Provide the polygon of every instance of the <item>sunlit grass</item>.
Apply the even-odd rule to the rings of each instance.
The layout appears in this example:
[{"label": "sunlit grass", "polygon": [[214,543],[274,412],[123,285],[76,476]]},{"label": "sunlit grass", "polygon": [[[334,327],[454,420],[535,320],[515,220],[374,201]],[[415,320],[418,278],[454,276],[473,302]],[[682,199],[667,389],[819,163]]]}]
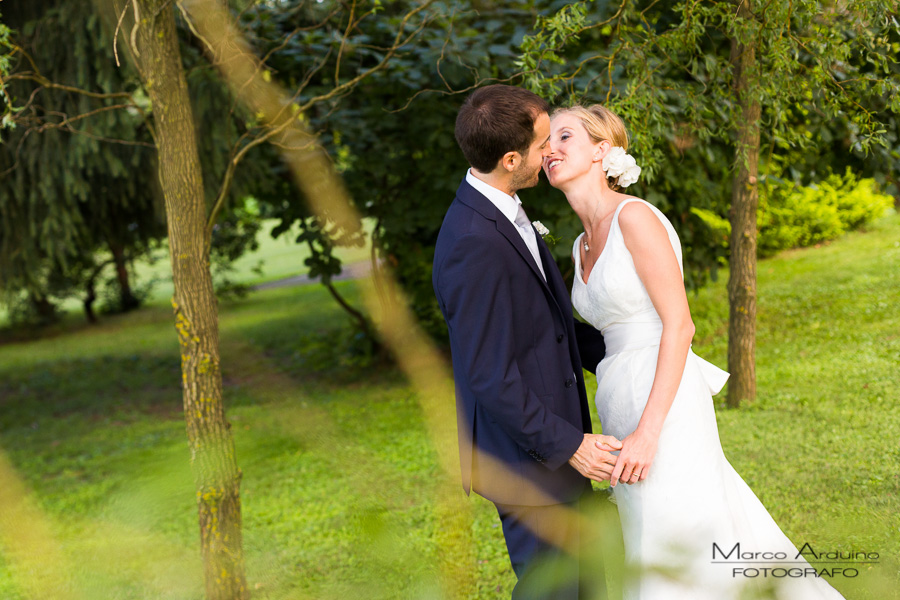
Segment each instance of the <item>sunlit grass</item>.
[{"label": "sunlit grass", "polygon": [[[231,276],[234,280],[251,285],[306,274],[309,270],[304,261],[311,255],[305,243],[297,244],[298,229],[294,227],[283,233],[276,239],[271,236],[272,230],[281,222],[277,219],[268,219],[263,221],[262,228],[257,237],[259,246],[256,250],[248,252],[232,263],[233,271]],[[153,262],[141,261],[134,266],[139,281],[156,280],[151,299],[167,301],[172,296],[171,269],[167,246],[153,253]],[[357,247],[335,247],[335,254],[346,265],[370,259],[370,246],[366,245]],[[374,224],[372,220],[367,219],[363,221],[363,229],[370,234]]]},{"label": "sunlit grass", "polygon": [[[257,240],[259,246],[256,250],[248,252],[232,263],[233,270],[228,275],[231,280],[249,285],[264,283],[306,274],[310,270],[304,261],[311,255],[305,244],[297,244],[296,239],[298,231],[296,226],[275,239],[270,234],[280,221],[276,219],[268,219],[263,221]],[[171,276],[171,267],[167,242],[153,251],[147,256],[135,261],[133,265],[132,284],[139,290],[149,286],[149,293],[145,301],[149,305],[168,306],[174,291]],[[345,266],[370,260],[371,252],[368,235],[364,246],[336,247],[335,254]],[[59,302],[59,309],[71,319],[84,320],[81,297],[85,294],[79,290],[75,290],[76,296]],[[7,307],[0,305],[0,328],[8,324]],[[366,218],[363,222],[363,229],[370,234],[374,224],[372,220]],[[111,268],[107,268],[107,276],[112,277]]]},{"label": "sunlit grass", "polygon": [[[818,550],[860,550],[880,553],[881,563],[862,570],[859,578],[835,580],[835,586],[849,598],[900,598],[900,445],[900,315],[895,308],[900,305],[900,216],[892,215],[820,248],[788,251],[759,264],[759,289],[757,369],[759,396],[755,404],[737,411],[720,408],[717,414],[725,454],[796,545],[809,542]],[[725,272],[721,281],[690,298],[698,329],[694,347],[697,352],[724,368],[727,348]],[[862,591],[881,580],[878,591]]]},{"label": "sunlit grass", "polygon": [[[361,367],[345,360],[347,317],[316,286],[256,292],[243,301],[221,303],[221,334],[226,406],[243,472],[242,496],[249,585],[255,598],[437,598],[437,539],[442,525],[434,511],[438,462],[413,390],[395,370],[381,365]],[[898,598],[900,539],[900,413],[897,368],[900,357],[900,217],[892,216],[825,247],[786,253],[760,264],[759,400],[742,410],[717,410],[725,454],[794,542],[828,550],[852,548],[879,552],[883,561],[857,578],[834,580],[848,598]],[[33,341],[0,345],[0,444],[48,522],[65,562],[66,591],[58,598],[197,599],[204,597],[194,494],[182,414],[178,352],[170,308],[160,304],[131,315],[108,317],[92,328],[72,318]],[[476,598],[508,597],[513,581],[496,513],[488,502],[472,497]],[[690,298],[698,328],[695,352],[725,367],[725,297],[723,280]],[[32,597],[7,543],[0,555],[0,598],[14,600]],[[357,301],[354,284],[341,283],[341,290]]]}]

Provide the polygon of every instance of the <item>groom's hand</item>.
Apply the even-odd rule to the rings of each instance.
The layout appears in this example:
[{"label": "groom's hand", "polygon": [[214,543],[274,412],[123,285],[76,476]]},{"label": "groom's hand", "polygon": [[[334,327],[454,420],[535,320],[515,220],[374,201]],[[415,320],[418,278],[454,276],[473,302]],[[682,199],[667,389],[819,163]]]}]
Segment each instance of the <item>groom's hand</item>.
[{"label": "groom's hand", "polygon": [[600,482],[609,480],[614,468],[617,458],[610,452],[622,449],[622,443],[617,439],[611,436],[596,434],[584,434],[584,439],[575,454],[568,460],[569,464],[585,477]]}]

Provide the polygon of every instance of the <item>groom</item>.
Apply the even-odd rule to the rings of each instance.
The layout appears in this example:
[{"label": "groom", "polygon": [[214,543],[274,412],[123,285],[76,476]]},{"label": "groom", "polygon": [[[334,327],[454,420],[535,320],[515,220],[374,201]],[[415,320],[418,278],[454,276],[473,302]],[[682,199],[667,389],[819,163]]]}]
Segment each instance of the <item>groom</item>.
[{"label": "groom", "polygon": [[[579,323],[578,340],[568,292],[549,250],[528,219],[516,192],[536,185],[544,158],[549,154],[550,123],[547,102],[522,88],[493,84],[471,93],[459,111],[454,135],[470,167],[443,222],[434,254],[433,287],[449,330],[457,401],[458,430],[463,487],[468,495],[471,488],[497,505],[512,565],[518,579],[512,598],[578,599],[579,595],[577,560],[572,551],[579,545],[579,531],[567,517],[591,488],[589,480],[609,480],[621,443],[613,437],[591,434],[590,416],[582,373],[582,354],[591,369],[602,359],[604,348],[600,332]],[[553,561],[554,575],[566,574],[551,590],[536,572],[541,561]]]}]

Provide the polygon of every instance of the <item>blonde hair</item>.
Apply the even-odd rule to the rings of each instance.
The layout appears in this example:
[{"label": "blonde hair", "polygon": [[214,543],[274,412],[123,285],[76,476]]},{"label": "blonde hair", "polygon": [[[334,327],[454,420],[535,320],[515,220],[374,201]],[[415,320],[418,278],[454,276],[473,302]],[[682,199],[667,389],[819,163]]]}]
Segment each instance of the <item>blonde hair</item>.
[{"label": "blonde hair", "polygon": [[[579,105],[559,108],[552,113],[551,118],[563,114],[571,114],[578,117],[593,143],[597,143],[604,140],[609,141],[612,145],[621,147],[627,151],[628,145],[628,137],[624,123],[620,117],[605,107],[599,104],[595,104],[587,107]],[[616,191],[622,189],[618,184],[618,177],[606,177],[610,188]]]}]

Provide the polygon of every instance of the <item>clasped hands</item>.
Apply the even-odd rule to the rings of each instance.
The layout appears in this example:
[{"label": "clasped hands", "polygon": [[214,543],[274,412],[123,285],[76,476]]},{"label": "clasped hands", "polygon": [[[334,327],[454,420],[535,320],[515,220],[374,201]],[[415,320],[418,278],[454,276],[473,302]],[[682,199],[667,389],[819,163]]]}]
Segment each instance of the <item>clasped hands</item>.
[{"label": "clasped hands", "polygon": [[[599,434],[584,434],[584,438],[578,449],[568,462],[585,477],[600,482],[608,480],[613,488],[619,481],[630,484],[646,479],[650,466],[655,455],[657,442],[656,436],[644,435],[641,431],[636,431],[620,442],[616,437]],[[611,453],[619,450],[618,456]]]}]

